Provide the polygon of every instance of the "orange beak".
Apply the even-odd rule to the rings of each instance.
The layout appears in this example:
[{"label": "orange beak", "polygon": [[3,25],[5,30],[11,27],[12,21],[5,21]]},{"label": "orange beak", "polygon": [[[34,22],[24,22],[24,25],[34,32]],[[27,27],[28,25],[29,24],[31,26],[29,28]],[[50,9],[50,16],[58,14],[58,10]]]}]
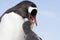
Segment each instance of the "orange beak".
[{"label": "orange beak", "polygon": [[36,23],[37,26],[36,19],[32,16],[30,15],[28,18],[28,19],[32,24]]}]

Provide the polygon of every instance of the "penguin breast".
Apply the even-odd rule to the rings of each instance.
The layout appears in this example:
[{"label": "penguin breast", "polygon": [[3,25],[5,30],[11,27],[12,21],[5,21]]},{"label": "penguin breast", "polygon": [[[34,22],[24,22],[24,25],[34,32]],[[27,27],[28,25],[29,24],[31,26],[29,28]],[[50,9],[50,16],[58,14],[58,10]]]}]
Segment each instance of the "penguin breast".
[{"label": "penguin breast", "polygon": [[2,18],[0,25],[1,30],[0,31],[0,39],[3,40],[24,40],[24,35],[25,35],[23,31],[22,24],[23,26],[24,21],[22,17],[22,16],[19,15],[13,12],[9,13],[6,13]]}]

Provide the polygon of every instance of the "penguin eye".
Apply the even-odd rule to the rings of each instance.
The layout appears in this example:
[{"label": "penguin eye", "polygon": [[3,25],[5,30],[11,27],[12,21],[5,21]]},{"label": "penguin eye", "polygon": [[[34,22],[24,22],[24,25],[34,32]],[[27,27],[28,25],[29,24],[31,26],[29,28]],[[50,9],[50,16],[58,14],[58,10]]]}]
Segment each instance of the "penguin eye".
[{"label": "penguin eye", "polygon": [[35,17],[37,13],[37,10],[35,9],[33,9],[31,13],[32,16]]},{"label": "penguin eye", "polygon": [[37,8],[35,7],[29,7],[28,10],[28,14],[29,12],[31,16],[32,15],[34,18],[36,16],[37,12]]}]

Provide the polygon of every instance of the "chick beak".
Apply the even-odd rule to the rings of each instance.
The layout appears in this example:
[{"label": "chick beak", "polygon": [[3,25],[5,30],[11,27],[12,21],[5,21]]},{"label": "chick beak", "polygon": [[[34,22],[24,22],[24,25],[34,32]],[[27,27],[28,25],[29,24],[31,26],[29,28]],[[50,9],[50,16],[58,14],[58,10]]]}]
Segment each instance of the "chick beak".
[{"label": "chick beak", "polygon": [[37,25],[36,18],[30,15],[28,18],[28,19],[32,24],[36,24],[37,27]]}]

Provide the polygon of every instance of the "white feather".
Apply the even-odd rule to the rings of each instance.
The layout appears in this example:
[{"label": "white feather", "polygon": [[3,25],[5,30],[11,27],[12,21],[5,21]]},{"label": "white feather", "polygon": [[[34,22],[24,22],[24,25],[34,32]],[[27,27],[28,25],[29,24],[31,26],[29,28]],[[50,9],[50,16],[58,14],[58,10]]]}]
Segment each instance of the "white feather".
[{"label": "white feather", "polygon": [[19,15],[13,12],[10,13],[6,14],[5,14],[2,19],[0,25],[0,40],[25,40],[24,37],[25,34],[24,34],[23,30],[22,25],[24,22],[23,18]]},{"label": "white feather", "polygon": [[29,6],[28,11],[29,13],[33,12],[31,11],[38,8]]}]

